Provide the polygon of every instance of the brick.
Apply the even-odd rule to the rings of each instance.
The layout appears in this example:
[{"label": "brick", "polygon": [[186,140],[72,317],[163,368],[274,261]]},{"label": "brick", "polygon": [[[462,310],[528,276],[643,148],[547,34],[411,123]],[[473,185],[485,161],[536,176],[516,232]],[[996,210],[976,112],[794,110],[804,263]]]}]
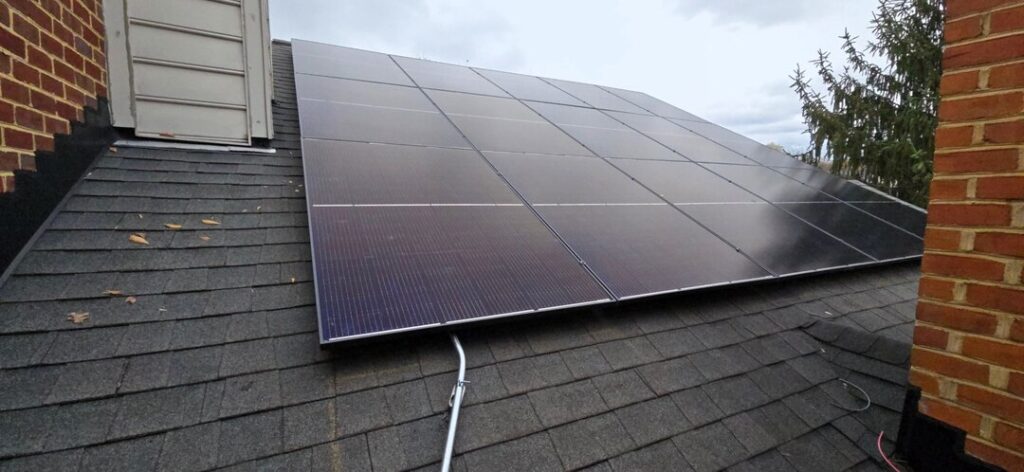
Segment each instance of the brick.
[{"label": "brick", "polygon": [[941,127],[936,130],[935,143],[936,149],[959,147],[963,147],[972,144],[973,136],[973,126],[958,126],[954,127]]},{"label": "brick", "polygon": [[1024,373],[1014,372],[1010,372],[1010,376],[1007,390],[1012,394],[1020,397],[1024,397]]},{"label": "brick", "polygon": [[943,52],[943,65],[948,71],[956,68],[988,64],[1018,58],[1024,56],[1024,34],[1017,34],[968,44],[948,46]]},{"label": "brick", "polygon": [[967,302],[976,306],[1014,313],[1020,313],[1024,312],[1024,290],[993,286],[969,284],[967,288],[966,297]]},{"label": "brick", "polygon": [[1024,234],[1001,232],[980,232],[976,234],[974,244],[974,250],[979,252],[1011,256],[1024,257]]},{"label": "brick", "polygon": [[938,396],[939,392],[938,379],[935,377],[917,369],[911,369],[909,376],[910,384],[920,387],[923,393]]},{"label": "brick", "polygon": [[6,78],[0,78],[0,96],[21,104],[30,105],[30,90],[23,85],[13,80]]},{"label": "brick", "polygon": [[956,230],[952,230],[928,227],[926,230],[924,243],[926,249],[954,251],[958,250],[961,238],[961,232]]},{"label": "brick", "polygon": [[926,273],[979,280],[1002,281],[1006,265],[1001,262],[969,256],[960,256],[933,254],[926,254],[922,261],[922,272]]},{"label": "brick", "polygon": [[950,281],[936,279],[928,277],[923,277],[919,284],[919,296],[924,297],[946,300],[953,300],[953,295],[954,283]]},{"label": "brick", "polygon": [[16,57],[24,57],[26,53],[26,44],[25,40],[18,36],[8,29],[0,27],[0,49],[6,50]]},{"label": "brick", "polygon": [[20,164],[20,158],[19,154],[11,152],[0,152],[0,171],[12,171],[18,169]]},{"label": "brick", "polygon": [[1024,319],[1017,318],[1013,323],[1011,327],[1009,338],[1014,341],[1020,342],[1024,342]]},{"label": "brick", "polygon": [[52,76],[47,74],[40,74],[40,87],[45,91],[59,97],[63,95],[64,86],[61,82]]},{"label": "brick", "polygon": [[995,364],[1017,370],[1024,370],[1024,345],[1017,343],[1009,343],[981,337],[968,336],[964,338],[962,348],[962,353],[966,356],[981,360],[985,360]]},{"label": "brick", "polygon": [[32,134],[22,131],[10,128],[5,128],[3,131],[4,143],[7,147],[30,150],[34,150]]},{"label": "brick", "polygon": [[998,322],[996,316],[991,314],[972,311],[956,307],[936,304],[921,300],[918,305],[917,314],[918,320],[964,332],[987,335],[994,335]]},{"label": "brick", "polygon": [[968,15],[986,11],[1003,5],[1006,0],[946,0],[946,16],[947,20],[956,19]]},{"label": "brick", "polygon": [[919,411],[926,415],[944,422],[967,432],[976,434],[980,429],[981,416],[973,412],[952,404],[947,403],[929,398],[922,398],[919,403]]},{"label": "brick", "polygon": [[39,49],[34,46],[28,46],[28,60],[29,64],[43,71],[48,72],[52,70],[52,59],[48,54]]},{"label": "brick", "polygon": [[52,114],[57,111],[57,105],[55,100],[51,97],[41,92],[33,90],[30,93],[32,106],[40,112],[48,114]]},{"label": "brick", "polygon": [[1009,226],[1011,218],[1011,209],[1010,205],[990,204],[934,204],[929,207],[928,219],[930,224],[935,224],[969,226]]},{"label": "brick", "polygon": [[[982,33],[982,18],[978,16],[952,21],[948,21],[944,26],[944,38],[947,43],[951,43],[980,36]],[[946,90],[940,89],[943,95],[947,94]]]},{"label": "brick", "polygon": [[15,107],[9,103],[0,101],[0,123],[10,123],[14,122],[14,111]]},{"label": "brick", "polygon": [[45,132],[55,135],[62,134],[69,134],[69,125],[67,121],[62,119],[57,118],[45,117]]},{"label": "brick", "polygon": [[994,67],[991,69],[988,82],[988,88],[993,89],[1011,88],[1024,86],[1024,63],[1012,64]]},{"label": "brick", "polygon": [[965,360],[942,353],[927,350],[914,346],[912,352],[912,358],[911,363],[916,367],[957,379],[961,379],[981,383],[987,383],[989,376],[989,366],[984,364]]},{"label": "brick", "polygon": [[934,162],[935,172],[939,174],[950,173],[985,172],[1012,171],[1017,169],[1019,162],[1019,151],[1015,149],[999,149],[997,150],[983,150],[936,154]]},{"label": "brick", "polygon": [[54,139],[49,136],[38,135],[34,135],[34,139],[35,149],[41,151],[54,151]]},{"label": "brick", "polygon": [[[983,132],[983,141],[987,143],[996,144],[1014,144],[1024,142],[1024,120],[1016,121],[985,124]],[[1024,67],[1018,72],[1024,77]]]},{"label": "brick", "polygon": [[945,331],[927,326],[917,325],[914,329],[914,344],[917,345],[932,347],[938,349],[945,349],[948,343],[948,333]]},{"label": "brick", "polygon": [[28,64],[18,61],[14,61],[12,64],[12,74],[16,80],[27,85],[38,85],[39,81],[39,71]]},{"label": "brick", "polygon": [[1024,199],[1024,176],[1008,176],[1004,177],[987,177],[978,179],[976,196],[979,198],[990,199]]},{"label": "brick", "polygon": [[943,99],[940,104],[938,114],[940,121],[947,122],[966,121],[987,118],[996,118],[1016,115],[1024,111],[1024,92],[1013,91],[1005,93],[958,99]]},{"label": "brick", "polygon": [[942,77],[940,83],[940,92],[943,97],[977,90],[979,86],[979,70],[965,72],[945,74]]},{"label": "brick", "polygon": [[24,154],[20,156],[19,167],[23,170],[36,171],[37,169],[35,156],[33,155]]},{"label": "brick", "polygon": [[993,415],[1005,420],[1019,423],[1024,421],[1024,398],[1012,396],[992,390],[985,389],[971,385],[959,384],[957,388],[957,398],[964,405],[971,406],[979,411]]},{"label": "brick", "polygon": [[998,465],[1007,470],[1011,471],[1024,469],[1024,456],[1002,449],[997,448],[982,442],[974,438],[967,438],[965,445],[965,451],[969,454],[989,463]]},{"label": "brick", "polygon": [[1016,30],[1024,30],[1024,6],[1018,6],[1013,8],[998,10],[991,13],[989,25],[990,29],[989,33],[993,34],[1009,32]]},{"label": "brick", "polygon": [[931,200],[963,200],[966,198],[967,184],[967,179],[949,180],[939,180],[937,179],[932,181],[929,195]]},{"label": "brick", "polygon": [[44,120],[43,115],[36,111],[25,107],[18,107],[15,111],[15,122],[19,125],[28,128],[41,131],[44,130]]},{"label": "brick", "polygon": [[11,24],[14,31],[28,42],[35,44],[39,44],[39,29],[31,23],[23,16],[19,14],[12,15],[12,20]]},{"label": "brick", "polygon": [[1024,451],[1024,429],[1005,423],[997,423],[994,430],[994,439],[996,443],[1020,451]]}]

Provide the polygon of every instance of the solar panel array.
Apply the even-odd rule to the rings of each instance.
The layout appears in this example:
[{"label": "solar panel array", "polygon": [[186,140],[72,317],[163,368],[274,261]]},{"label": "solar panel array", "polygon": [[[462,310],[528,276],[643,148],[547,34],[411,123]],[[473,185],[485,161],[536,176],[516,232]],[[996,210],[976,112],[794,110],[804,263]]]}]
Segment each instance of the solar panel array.
[{"label": "solar panel array", "polygon": [[838,178],[647,95],[619,89],[446,64],[296,40],[293,52],[322,343],[722,285],[920,257],[925,216],[922,211],[862,186]]}]

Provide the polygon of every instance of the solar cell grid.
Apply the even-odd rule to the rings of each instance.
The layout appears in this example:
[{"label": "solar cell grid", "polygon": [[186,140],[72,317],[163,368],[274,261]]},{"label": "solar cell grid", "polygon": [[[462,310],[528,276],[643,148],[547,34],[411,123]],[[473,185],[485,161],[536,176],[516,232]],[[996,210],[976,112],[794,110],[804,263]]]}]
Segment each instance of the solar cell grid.
[{"label": "solar cell grid", "polygon": [[293,45],[318,310],[322,343],[780,276],[920,255],[923,213],[825,173],[640,92],[458,66],[297,41]]}]

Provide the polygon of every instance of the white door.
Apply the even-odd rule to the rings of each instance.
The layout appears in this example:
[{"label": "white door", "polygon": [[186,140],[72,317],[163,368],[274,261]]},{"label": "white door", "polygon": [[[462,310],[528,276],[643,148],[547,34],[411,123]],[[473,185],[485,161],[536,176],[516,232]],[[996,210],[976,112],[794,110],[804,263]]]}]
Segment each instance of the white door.
[{"label": "white door", "polygon": [[104,0],[108,39],[108,61],[110,68],[110,99],[114,126],[134,128],[136,136],[225,144],[250,144],[252,138],[272,138],[270,41],[266,0]]}]

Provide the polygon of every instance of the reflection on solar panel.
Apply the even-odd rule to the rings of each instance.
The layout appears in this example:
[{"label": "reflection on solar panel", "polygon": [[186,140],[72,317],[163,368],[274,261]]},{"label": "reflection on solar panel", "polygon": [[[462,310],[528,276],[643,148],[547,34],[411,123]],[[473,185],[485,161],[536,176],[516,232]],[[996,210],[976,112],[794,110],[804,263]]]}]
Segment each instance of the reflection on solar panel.
[{"label": "reflection on solar panel", "polygon": [[607,302],[664,293],[920,257],[924,212],[864,187],[839,179],[680,109],[639,92],[419,60],[296,40],[293,49],[321,339],[324,343]]}]

